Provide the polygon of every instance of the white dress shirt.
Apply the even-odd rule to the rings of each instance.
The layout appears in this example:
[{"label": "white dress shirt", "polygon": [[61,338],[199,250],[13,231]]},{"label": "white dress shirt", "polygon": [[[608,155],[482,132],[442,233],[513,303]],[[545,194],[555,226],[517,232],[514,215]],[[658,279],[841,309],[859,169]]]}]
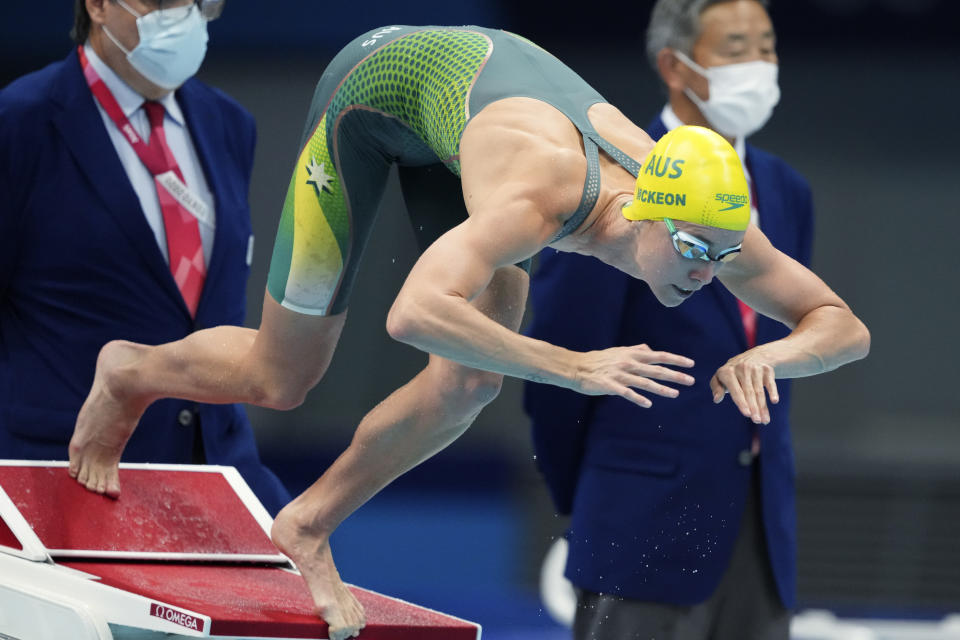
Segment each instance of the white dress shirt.
[{"label": "white dress shirt", "polygon": [[[138,198],[147,221],[155,237],[165,261],[169,262],[164,222],[157,194],[154,178],[141,161],[131,145],[96,99],[94,99],[110,138]],[[168,145],[176,160],[187,186],[210,210],[214,211],[214,199],[206,180],[182,112],[172,91],[158,101],[165,107],[164,131]],[[88,60],[114,97],[131,124],[144,141],[149,141],[150,128],[148,118],[142,107],[146,99],[127,84],[108,66],[97,55],[88,42],[84,48]],[[214,238],[215,226],[201,223],[199,227],[205,263],[208,267]]]},{"label": "white dress shirt", "polygon": [[[751,195],[750,201],[751,211],[750,222],[759,227],[759,215],[753,195],[755,191],[752,184],[752,178],[746,163],[745,139],[741,137],[734,139],[734,148],[741,160],[742,166],[750,189]],[[668,131],[670,131],[685,124],[679,118],[674,111],[669,103],[666,104],[661,113],[661,118]]]}]

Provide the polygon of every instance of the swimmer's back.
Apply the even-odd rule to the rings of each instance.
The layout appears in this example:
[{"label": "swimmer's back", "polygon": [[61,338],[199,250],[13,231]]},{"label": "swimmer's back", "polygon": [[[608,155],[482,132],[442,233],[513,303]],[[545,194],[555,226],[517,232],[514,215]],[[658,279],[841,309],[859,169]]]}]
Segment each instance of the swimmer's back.
[{"label": "swimmer's back", "polygon": [[338,114],[353,108],[366,108],[399,120],[412,130],[424,145],[419,157],[415,150],[411,150],[409,163],[439,159],[459,175],[459,145],[465,127],[473,117],[489,104],[509,97],[527,97],[549,104],[561,112],[582,132],[591,128],[586,113],[590,105],[606,100],[573,71],[554,56],[525,38],[504,31],[480,27],[392,26],[370,31],[353,40],[332,61],[320,82],[328,88],[323,100],[313,101],[318,121],[321,113],[327,113],[327,127],[334,128]]}]

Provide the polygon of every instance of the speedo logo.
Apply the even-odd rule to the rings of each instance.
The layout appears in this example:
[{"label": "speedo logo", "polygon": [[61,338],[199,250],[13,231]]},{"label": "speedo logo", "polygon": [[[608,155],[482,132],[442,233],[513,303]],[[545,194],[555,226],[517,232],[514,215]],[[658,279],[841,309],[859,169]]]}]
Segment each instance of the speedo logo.
[{"label": "speedo logo", "polygon": [[[679,178],[682,174],[682,166],[685,161],[682,159],[674,159],[668,156],[658,156],[652,153],[643,173],[646,174],[673,179]],[[666,174],[670,171],[669,175]]]},{"label": "speedo logo", "polygon": [[686,194],[682,193],[674,193],[648,190],[640,188],[635,199],[643,203],[677,206],[686,206]]},{"label": "speedo logo", "polygon": [[725,208],[718,211],[727,211],[740,208],[749,203],[749,199],[747,195],[739,194],[717,193],[715,196],[715,200],[730,205]]}]

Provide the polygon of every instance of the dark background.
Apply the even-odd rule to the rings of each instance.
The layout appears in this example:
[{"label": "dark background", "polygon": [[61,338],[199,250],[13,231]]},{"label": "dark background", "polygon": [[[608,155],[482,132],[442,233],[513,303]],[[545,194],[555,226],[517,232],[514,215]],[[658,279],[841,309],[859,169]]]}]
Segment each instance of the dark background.
[{"label": "dark background", "polygon": [[[956,131],[960,88],[960,9],[954,0],[780,0],[770,9],[778,34],[783,98],[772,120],[751,142],[783,157],[809,179],[814,191],[818,223],[813,267],[852,307],[873,331],[870,358],[827,375],[796,382],[793,428],[799,474],[801,597],[805,606],[828,606],[842,613],[883,616],[933,616],[960,609],[960,417],[957,267],[960,232],[960,134]],[[231,93],[257,117],[259,137],[251,199],[257,243],[249,292],[249,326],[257,326],[274,232],[313,87],[332,54],[361,31],[387,24],[479,24],[517,31],[553,51],[642,127],[661,109],[665,97],[646,61],[642,40],[652,3],[599,0],[577,4],[482,0],[340,3],[294,0],[272,3],[231,0],[220,20],[210,24],[211,46],[200,78]],[[527,421],[520,408],[520,383],[509,379],[500,397],[456,444],[396,483],[348,520],[335,538],[341,572],[347,580],[481,621],[496,638],[515,629],[557,634],[536,601],[536,576],[543,551],[565,524],[554,513],[533,464]],[[362,415],[424,365],[426,356],[390,340],[384,329],[385,312],[417,254],[395,183],[388,190],[354,295],[348,324],[330,372],[301,408],[284,414],[251,408],[263,454],[296,492],[320,473],[346,445]],[[0,26],[0,85],[68,54],[73,2],[7,1]]]}]

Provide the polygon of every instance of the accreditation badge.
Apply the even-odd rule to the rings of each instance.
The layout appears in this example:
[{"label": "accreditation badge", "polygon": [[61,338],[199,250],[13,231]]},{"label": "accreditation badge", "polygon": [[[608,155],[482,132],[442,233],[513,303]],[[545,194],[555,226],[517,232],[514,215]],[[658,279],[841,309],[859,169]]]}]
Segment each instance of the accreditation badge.
[{"label": "accreditation badge", "polygon": [[199,223],[204,225],[211,229],[215,229],[215,212],[208,206],[181,181],[175,172],[171,170],[155,177],[177,202],[197,219]]}]

